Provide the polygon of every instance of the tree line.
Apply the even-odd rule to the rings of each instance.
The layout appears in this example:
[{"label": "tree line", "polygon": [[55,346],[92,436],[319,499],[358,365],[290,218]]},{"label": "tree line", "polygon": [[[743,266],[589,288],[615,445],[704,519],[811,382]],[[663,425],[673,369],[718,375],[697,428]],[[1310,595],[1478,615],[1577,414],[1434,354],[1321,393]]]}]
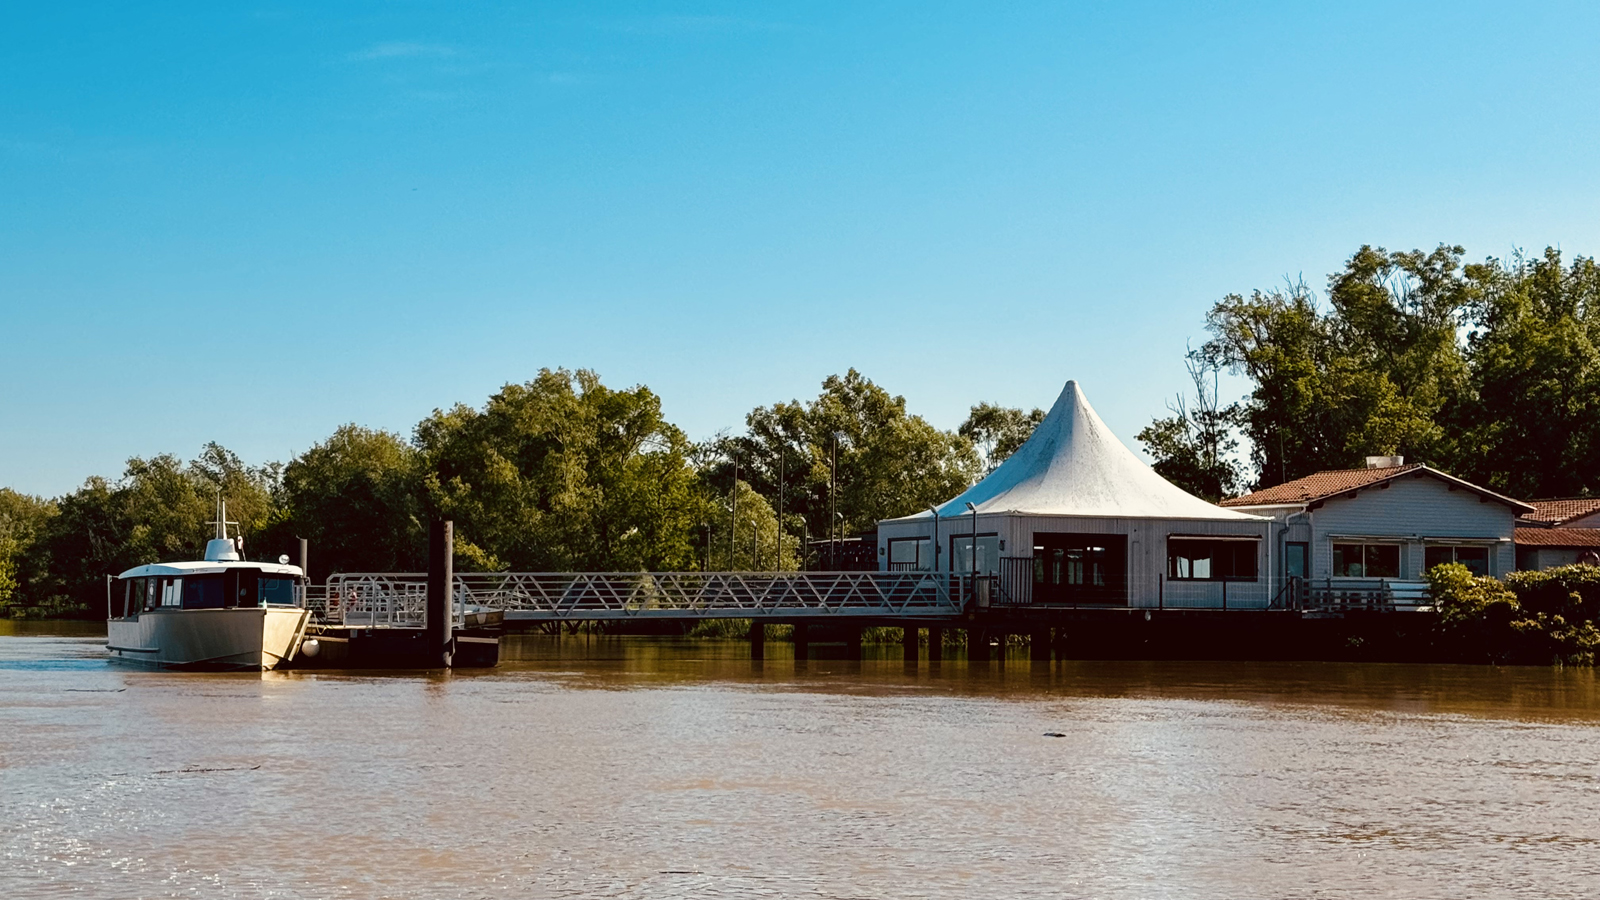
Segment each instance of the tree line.
[{"label": "tree line", "polygon": [[[0,614],[68,614],[98,609],[106,575],[147,562],[199,557],[219,490],[242,525],[250,558],[273,559],[309,539],[314,578],[338,571],[414,571],[422,568],[425,524],[433,516],[456,521],[458,566],[470,570],[766,570],[808,566],[807,542],[867,530],[880,519],[913,513],[954,496],[995,467],[1028,438],[1045,413],[979,403],[956,431],[939,430],[856,370],[825,379],[817,397],[758,407],[745,417],[745,433],[695,442],[663,417],[659,398],[645,386],[610,389],[591,371],[542,370],[530,382],[507,385],[483,404],[434,411],[407,436],[348,424],[286,464],[249,465],[214,443],[186,462],[173,455],[131,459],[119,477],[91,477],[76,491],[50,500],[0,488]],[[1461,246],[1398,253],[1363,245],[1328,282],[1320,297],[1302,282],[1221,298],[1204,317],[1208,340],[1186,354],[1191,386],[1138,436],[1163,477],[1213,501],[1329,469],[1359,467],[1366,455],[1402,454],[1515,497],[1583,496],[1600,492],[1600,269],[1590,257],[1564,262],[1561,251],[1465,264]],[[1222,372],[1244,376],[1247,396],[1224,403]]]},{"label": "tree line", "polygon": [[854,534],[885,518],[912,513],[954,496],[1022,443],[1043,414],[980,404],[957,431],[943,431],[907,411],[904,401],[854,370],[824,380],[817,398],[756,408],[746,417],[747,433],[694,442],[662,415],[660,398],[645,386],[611,389],[593,371],[546,370],[524,384],[508,384],[479,408],[463,404],[431,413],[408,436],[349,424],[285,464],[250,465],[219,444],[207,444],[193,461],[170,455],[130,459],[120,477],[92,477],[71,493],[50,500],[0,488],[0,615],[99,615],[108,574],[155,561],[200,558],[220,491],[245,538],[247,558],[265,560],[296,554],[300,537],[309,540],[312,577],[343,571],[415,571],[423,569],[426,523],[435,516],[456,521],[457,567],[464,570],[588,571],[797,569],[809,563],[806,541]]},{"label": "tree line", "polygon": [[[1205,319],[1209,339],[1186,355],[1193,390],[1168,405],[1172,415],[1155,420],[1139,434],[1159,473],[1190,491],[1213,500],[1289,481],[1322,470],[1360,467],[1366,455],[1403,455],[1519,499],[1591,495],[1600,492],[1600,266],[1582,255],[1567,263],[1558,249],[1465,265],[1461,246],[1398,252],[1363,245],[1329,280],[1321,298],[1300,281],[1275,289],[1228,295],[1212,305]],[[1250,387],[1246,397],[1226,404],[1219,396],[1219,373],[1243,375]]]}]

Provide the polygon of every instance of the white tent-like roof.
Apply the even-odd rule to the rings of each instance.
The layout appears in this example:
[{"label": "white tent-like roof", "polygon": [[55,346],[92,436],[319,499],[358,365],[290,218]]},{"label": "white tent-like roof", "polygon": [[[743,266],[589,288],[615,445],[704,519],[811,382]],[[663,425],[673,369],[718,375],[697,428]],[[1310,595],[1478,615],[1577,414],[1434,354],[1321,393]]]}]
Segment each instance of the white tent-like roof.
[{"label": "white tent-like roof", "polygon": [[[970,514],[965,505],[970,502],[982,513],[1120,518],[1185,519],[1264,522],[1261,517],[1225,509],[1194,496],[1165,480],[1118,440],[1088,403],[1076,381],[1068,381],[1053,408],[1027,441],[988,476],[939,508],[940,517]],[[928,517],[926,512],[908,518]]]}]

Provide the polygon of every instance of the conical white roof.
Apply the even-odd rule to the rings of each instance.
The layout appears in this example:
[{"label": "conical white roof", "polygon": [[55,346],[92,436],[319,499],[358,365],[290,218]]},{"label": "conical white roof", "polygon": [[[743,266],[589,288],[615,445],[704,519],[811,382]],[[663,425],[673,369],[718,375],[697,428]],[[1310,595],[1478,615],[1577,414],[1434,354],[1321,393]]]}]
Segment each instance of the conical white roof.
[{"label": "conical white roof", "polygon": [[971,501],[980,513],[1004,513],[1098,517],[1262,521],[1261,517],[1225,509],[1190,494],[1164,479],[1120,442],[1090,406],[1076,381],[1068,381],[1053,408],[1027,441],[988,476],[939,508],[941,517],[970,514],[965,505]]}]

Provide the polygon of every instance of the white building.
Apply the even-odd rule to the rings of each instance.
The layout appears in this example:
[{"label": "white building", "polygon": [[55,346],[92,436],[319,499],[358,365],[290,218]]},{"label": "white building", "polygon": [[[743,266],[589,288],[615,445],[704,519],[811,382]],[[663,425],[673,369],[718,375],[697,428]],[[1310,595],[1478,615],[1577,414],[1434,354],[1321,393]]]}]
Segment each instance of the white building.
[{"label": "white building", "polygon": [[1367,468],[1321,472],[1222,502],[1227,508],[1273,517],[1281,543],[1282,575],[1308,578],[1313,589],[1330,583],[1347,588],[1419,581],[1426,570],[1443,563],[1460,562],[1476,573],[1500,577],[1518,568],[1514,540],[1515,518],[1533,511],[1533,507],[1424,465],[1405,465],[1402,457],[1369,457]]},{"label": "white building", "polygon": [[1270,518],[1213,505],[1170,484],[1122,444],[1092,409],[1075,381],[1069,381],[1050,412],[1026,443],[986,478],[936,509],[878,523],[879,565],[888,570],[917,570],[998,576],[996,603],[1069,604],[1147,607],[1266,607],[1281,587],[1270,574],[1278,570]]}]

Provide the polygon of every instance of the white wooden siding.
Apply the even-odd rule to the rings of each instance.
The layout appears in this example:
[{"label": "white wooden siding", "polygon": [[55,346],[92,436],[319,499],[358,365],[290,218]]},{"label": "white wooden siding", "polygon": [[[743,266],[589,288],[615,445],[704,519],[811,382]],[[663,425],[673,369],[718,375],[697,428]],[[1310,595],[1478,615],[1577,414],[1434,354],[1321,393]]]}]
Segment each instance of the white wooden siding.
[{"label": "white wooden siding", "polygon": [[1388,483],[1387,487],[1362,488],[1354,499],[1340,495],[1310,513],[1313,540],[1311,577],[1320,579],[1332,576],[1334,541],[1345,542],[1342,537],[1368,537],[1401,543],[1401,579],[1420,579],[1424,562],[1424,548],[1431,538],[1453,538],[1468,542],[1490,542],[1490,573],[1498,577],[1515,570],[1515,547],[1512,542],[1515,514],[1508,506],[1491,500],[1483,501],[1471,491],[1454,489],[1437,478],[1406,476]]}]

